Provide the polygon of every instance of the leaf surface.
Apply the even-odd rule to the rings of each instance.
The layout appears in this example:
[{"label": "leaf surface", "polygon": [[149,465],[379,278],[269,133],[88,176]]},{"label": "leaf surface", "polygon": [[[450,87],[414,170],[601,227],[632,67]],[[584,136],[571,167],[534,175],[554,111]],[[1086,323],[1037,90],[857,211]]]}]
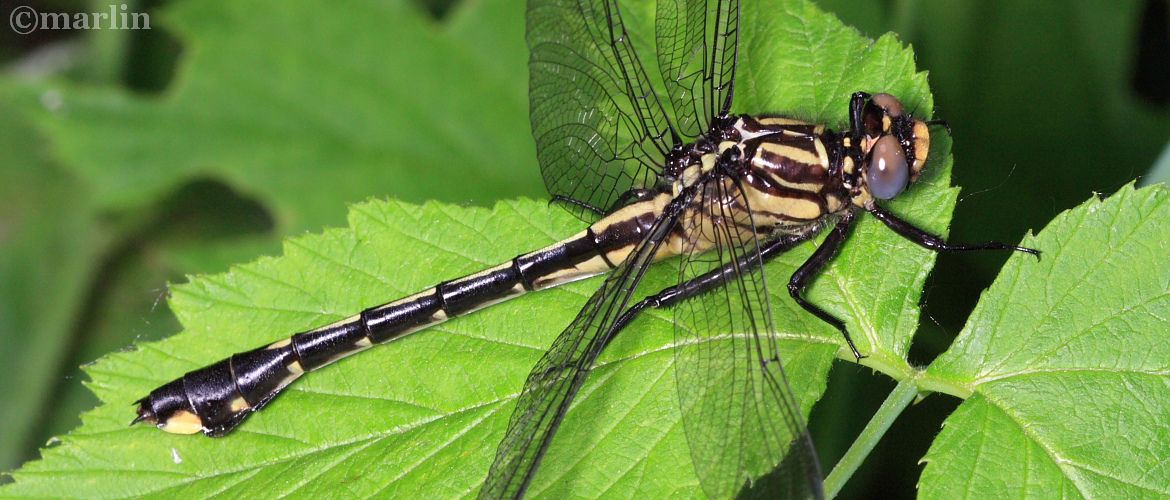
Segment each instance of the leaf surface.
[{"label": "leaf surface", "polygon": [[[64,160],[94,191],[96,202],[109,209],[138,208],[193,179],[216,177],[273,210],[282,224],[301,229],[342,222],[342,203],[387,194],[414,201],[434,198],[455,201],[541,194],[526,114],[522,5],[515,2],[492,2],[455,12],[449,25],[439,25],[409,1],[361,2],[342,8],[299,8],[279,1],[257,0],[248,2],[181,2],[165,13],[164,21],[188,41],[188,56],[173,88],[161,97],[141,97],[107,90],[69,89],[63,97],[65,111],[45,120]],[[447,182],[455,176],[467,182]]]},{"label": "leaf surface", "polygon": [[1045,251],[1039,263],[1024,255],[1014,256],[982,299],[955,344],[927,369],[928,382],[969,397],[949,419],[927,456],[920,487],[924,496],[933,498],[1022,496],[1041,497],[1133,498],[1170,495],[1170,467],[1166,460],[1170,437],[1165,417],[1170,413],[1170,347],[1167,325],[1170,311],[1170,193],[1162,185],[1138,190],[1129,185],[1105,200],[1094,199],[1059,216],[1035,238],[1027,238],[1024,244]]}]

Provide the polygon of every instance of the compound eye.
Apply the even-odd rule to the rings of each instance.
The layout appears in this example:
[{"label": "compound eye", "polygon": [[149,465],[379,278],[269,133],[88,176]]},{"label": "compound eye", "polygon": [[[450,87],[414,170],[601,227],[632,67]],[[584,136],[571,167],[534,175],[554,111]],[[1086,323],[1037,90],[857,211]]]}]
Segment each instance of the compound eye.
[{"label": "compound eye", "polygon": [[901,193],[907,186],[910,174],[909,167],[904,151],[895,136],[887,135],[879,139],[873,146],[871,158],[866,174],[866,182],[873,197],[884,200],[890,199]]},{"label": "compound eye", "polygon": [[871,97],[872,101],[878,106],[883,109],[886,114],[892,118],[896,118],[901,117],[904,113],[904,108],[902,104],[897,98],[890,94],[884,93],[879,93]]}]

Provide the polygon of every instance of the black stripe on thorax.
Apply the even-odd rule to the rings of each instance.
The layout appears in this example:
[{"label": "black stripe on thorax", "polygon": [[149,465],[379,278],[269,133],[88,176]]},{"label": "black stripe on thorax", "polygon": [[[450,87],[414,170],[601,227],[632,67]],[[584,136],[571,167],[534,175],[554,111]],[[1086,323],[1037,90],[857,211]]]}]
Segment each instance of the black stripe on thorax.
[{"label": "black stripe on thorax", "polygon": [[829,178],[828,171],[822,165],[801,161],[791,156],[782,154],[769,150],[766,144],[775,144],[800,150],[816,158],[821,158],[813,140],[788,142],[767,140],[751,141],[747,144],[745,152],[751,160],[751,165],[785,181],[796,184],[826,184]]},{"label": "black stripe on thorax", "polygon": [[741,121],[739,126],[745,133],[754,134],[773,132],[789,132],[796,134],[810,136],[816,135],[819,125],[783,117],[756,116],[744,115],[740,115]]},{"label": "black stripe on thorax", "polygon": [[[768,171],[754,167],[752,169],[757,175],[746,176],[747,184],[747,188],[753,189],[770,196],[802,199],[818,203],[823,205],[825,201],[821,191],[810,191],[787,186],[772,182],[769,178],[770,171]],[[817,183],[817,185],[823,187],[824,183]]]}]

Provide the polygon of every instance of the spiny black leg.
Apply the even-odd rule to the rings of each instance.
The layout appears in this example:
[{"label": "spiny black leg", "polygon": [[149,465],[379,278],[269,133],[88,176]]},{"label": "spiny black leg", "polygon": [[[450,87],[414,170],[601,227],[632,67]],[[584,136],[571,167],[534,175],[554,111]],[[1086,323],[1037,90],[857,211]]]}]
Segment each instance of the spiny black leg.
[{"label": "spiny black leg", "polygon": [[[749,257],[740,258],[738,263],[729,263],[679,284],[665,289],[642,300],[622,313],[611,328],[611,332],[618,332],[642,311],[648,308],[669,308],[689,298],[694,297],[723,285],[729,280],[735,279],[737,274],[761,265],[800,243],[808,239],[811,235],[787,235],[765,243],[760,249],[759,258]],[[606,343],[617,335],[606,335]]]},{"label": "spiny black leg", "polygon": [[923,247],[938,252],[953,252],[987,250],[1012,250],[1026,253],[1036,256],[1038,260],[1041,254],[1039,250],[1011,245],[1000,242],[993,241],[971,244],[955,244],[949,243],[937,236],[916,227],[875,204],[868,211],[890,228],[903,237],[918,244]]},{"label": "spiny black leg", "polygon": [[599,216],[607,215],[605,211],[599,208],[585,202],[569,197],[561,195],[553,195],[550,201],[550,205],[556,203],[561,203],[585,209],[589,211],[593,212]]},{"label": "spiny black leg", "polygon": [[[727,281],[735,278],[738,272],[766,263],[783,252],[808,239],[811,235],[786,235],[766,243],[760,249],[759,258],[741,258],[738,263],[729,263],[679,284],[664,289],[657,293],[647,297],[622,312],[594,349],[603,350],[624,327],[644,310],[673,307],[682,301],[724,285]],[[543,372],[545,379],[560,371],[564,370],[567,366],[551,366]]]},{"label": "spiny black leg", "polygon": [[632,189],[627,191],[617,198],[612,206],[607,210],[601,208],[577,199],[562,195],[553,195],[550,200],[550,204],[561,203],[572,206],[582,208],[599,216],[605,216],[613,213],[622,208],[631,204],[650,199],[657,195],[656,191],[648,189]]},{"label": "spiny black leg", "polygon": [[858,362],[865,357],[857,349],[843,321],[803,298],[803,292],[824,267],[829,262],[835,257],[847,239],[854,222],[855,214],[851,211],[839,221],[820,246],[792,275],[788,284],[788,289],[791,296],[801,307],[837,329],[844,337]]}]

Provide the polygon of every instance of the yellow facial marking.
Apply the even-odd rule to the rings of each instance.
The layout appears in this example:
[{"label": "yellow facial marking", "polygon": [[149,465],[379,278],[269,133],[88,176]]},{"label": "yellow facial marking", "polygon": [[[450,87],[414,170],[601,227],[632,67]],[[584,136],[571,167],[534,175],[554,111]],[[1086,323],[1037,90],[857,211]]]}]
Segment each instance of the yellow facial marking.
[{"label": "yellow facial marking", "polygon": [[913,131],[915,138],[914,144],[915,152],[915,158],[912,167],[913,177],[916,178],[928,158],[930,146],[930,136],[928,127],[925,122],[916,121],[914,125]]}]

